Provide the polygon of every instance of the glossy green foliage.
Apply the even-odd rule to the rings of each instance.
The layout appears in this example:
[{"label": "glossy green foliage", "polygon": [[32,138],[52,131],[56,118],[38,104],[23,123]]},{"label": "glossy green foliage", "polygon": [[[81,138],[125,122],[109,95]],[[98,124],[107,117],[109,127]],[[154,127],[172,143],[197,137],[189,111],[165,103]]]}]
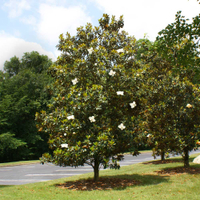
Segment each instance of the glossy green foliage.
[{"label": "glossy green foliage", "polygon": [[200,14],[192,19],[190,22],[189,19],[185,19],[185,17],[181,15],[181,11],[176,14],[176,18],[174,23],[169,24],[166,28],[159,32],[159,35],[156,40],[158,42],[158,46],[157,50],[162,57],[167,60],[173,65],[174,71],[183,77],[187,76],[193,83],[200,83],[200,49],[199,51],[200,45]]}]

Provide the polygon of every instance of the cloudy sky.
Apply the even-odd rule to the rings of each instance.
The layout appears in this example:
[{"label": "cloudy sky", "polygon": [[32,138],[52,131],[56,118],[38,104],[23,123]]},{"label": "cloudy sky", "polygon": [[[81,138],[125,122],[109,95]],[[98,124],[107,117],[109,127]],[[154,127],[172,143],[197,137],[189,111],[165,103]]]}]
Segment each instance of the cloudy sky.
[{"label": "cloudy sky", "polygon": [[174,22],[176,12],[180,10],[182,11],[183,15],[190,19],[200,13],[200,6],[196,0],[0,0],[0,69],[3,69],[4,62],[15,55],[20,58],[26,52],[37,51],[41,54],[47,55],[55,61],[59,53],[56,48],[58,41],[59,34],[68,32],[72,35],[76,35],[76,28],[89,22],[98,27],[98,20],[102,17],[103,13],[114,15],[118,18],[120,15],[124,15],[125,24],[124,28],[130,35],[134,35],[138,39],[143,38],[146,33],[150,40],[154,41],[158,32],[167,26],[167,24]]}]

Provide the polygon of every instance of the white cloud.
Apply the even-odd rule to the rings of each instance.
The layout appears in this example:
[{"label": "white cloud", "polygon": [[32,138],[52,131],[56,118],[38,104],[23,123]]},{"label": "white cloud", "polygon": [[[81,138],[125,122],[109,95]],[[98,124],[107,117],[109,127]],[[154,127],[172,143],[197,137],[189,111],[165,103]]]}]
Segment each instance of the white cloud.
[{"label": "white cloud", "polygon": [[41,54],[47,55],[48,57],[53,59],[54,61],[55,59],[53,53],[46,51],[38,44],[33,42],[28,42],[24,40],[5,33],[4,31],[0,31],[0,56],[0,70],[2,70],[5,62],[6,60],[10,60],[11,57],[16,56],[20,58],[24,55],[25,52],[27,52],[37,51]]},{"label": "white cloud", "polygon": [[81,25],[85,25],[86,23],[91,21],[90,17],[87,16],[82,7],[78,6],[69,7],[67,8],[59,6],[53,6],[45,4],[41,4],[39,8],[40,20],[40,21],[37,27],[37,33],[40,38],[48,42],[53,45],[57,45],[59,40],[59,36],[60,34],[68,32],[73,35],[76,33],[76,28],[80,26]]},{"label": "white cloud", "polygon": [[124,28],[129,34],[133,35],[138,39],[143,37],[146,32],[150,40],[155,40],[157,33],[167,26],[170,23],[174,22],[175,18],[176,11],[183,10],[182,14],[189,18],[196,16],[199,12],[199,6],[197,0],[170,0],[166,1],[156,0],[125,0],[121,1],[117,0],[90,0],[96,2],[97,6],[105,13],[111,15],[115,15],[118,19],[120,15],[124,15],[124,20],[125,24]]},{"label": "white cloud", "polygon": [[21,16],[24,10],[29,10],[31,7],[28,1],[26,0],[10,0],[4,4],[3,7],[6,9],[8,9],[9,17],[12,18],[18,17]]},{"label": "white cloud", "polygon": [[24,23],[25,24],[32,25],[36,25],[36,18],[35,17],[30,15],[31,16],[27,16],[20,19],[20,21]]}]

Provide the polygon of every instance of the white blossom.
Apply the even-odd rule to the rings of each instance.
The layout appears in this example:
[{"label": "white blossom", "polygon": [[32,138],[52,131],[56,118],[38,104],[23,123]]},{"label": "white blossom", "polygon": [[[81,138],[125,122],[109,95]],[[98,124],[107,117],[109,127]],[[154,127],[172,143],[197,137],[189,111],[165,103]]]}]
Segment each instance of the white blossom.
[{"label": "white blossom", "polygon": [[102,110],[101,106],[97,106],[99,107],[96,107],[96,110]]},{"label": "white blossom", "polygon": [[119,53],[123,53],[125,51],[122,49],[118,49],[117,52]]},{"label": "white blossom", "polygon": [[137,104],[136,103],[134,100],[132,103],[129,103],[131,107],[131,108],[135,108]]},{"label": "white blossom", "polygon": [[109,74],[110,76],[114,76],[116,72],[112,70],[109,72]]},{"label": "white blossom", "polygon": [[134,55],[133,55],[129,57],[128,60],[135,59]]},{"label": "white blossom", "polygon": [[123,124],[122,122],[118,127],[119,129],[124,130],[126,128]]},{"label": "white blossom", "polygon": [[151,137],[151,134],[148,134],[147,136],[148,138]]},{"label": "white blossom", "polygon": [[73,119],[75,119],[74,115],[71,115],[67,117],[68,120]]},{"label": "white blossom", "polygon": [[68,133],[64,133],[64,136],[68,135],[66,134]]},{"label": "white blossom", "polygon": [[190,104],[187,104],[186,106],[187,108],[191,108],[194,107]]},{"label": "white blossom", "polygon": [[89,118],[90,122],[95,122],[96,121],[94,116],[90,116]]},{"label": "white blossom", "polygon": [[73,85],[76,85],[78,82],[77,78],[76,78],[72,80]]},{"label": "white blossom", "polygon": [[68,144],[61,144],[61,148],[68,148]]},{"label": "white blossom", "polygon": [[91,49],[88,49],[89,54],[92,54],[93,50],[93,48],[89,48]]},{"label": "white blossom", "polygon": [[117,95],[124,95],[124,91],[117,91],[117,93],[116,91]]}]

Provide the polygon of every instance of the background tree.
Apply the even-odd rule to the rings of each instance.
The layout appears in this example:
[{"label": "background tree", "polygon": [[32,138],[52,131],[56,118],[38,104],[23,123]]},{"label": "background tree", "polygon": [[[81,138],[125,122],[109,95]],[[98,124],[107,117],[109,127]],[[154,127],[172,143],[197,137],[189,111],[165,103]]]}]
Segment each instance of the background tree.
[{"label": "background tree", "polygon": [[87,164],[91,165],[94,170],[94,180],[98,180],[99,176],[99,170],[100,164],[107,168],[110,157],[123,153],[132,147],[134,151],[133,154],[137,154],[137,141],[134,140],[139,128],[136,122],[136,116],[138,116],[141,108],[141,99],[142,91],[139,84],[142,80],[142,65],[134,59],[136,38],[128,36],[126,32],[120,30],[124,24],[122,16],[117,22],[113,16],[111,20],[109,15],[104,14],[102,19],[99,20],[99,27],[93,28],[91,24],[78,28],[76,36],[71,37],[68,32],[65,39],[61,34],[58,49],[63,52],[51,70],[52,75],[55,79],[54,88],[54,97],[50,106],[51,112],[42,111],[35,116],[39,122],[38,128],[50,133],[49,145],[53,150],[53,157],[47,154],[43,156],[44,161],[50,161],[62,166],[77,166]]},{"label": "background tree", "polygon": [[170,62],[173,67],[173,72],[180,75],[180,78],[188,77],[188,79],[194,83],[199,83],[200,77],[200,50],[199,52],[200,46],[200,14],[192,19],[191,23],[189,23],[189,19],[185,19],[185,17],[181,15],[181,11],[177,12],[175,22],[168,25],[166,28],[159,32],[159,36],[156,38],[157,46],[157,50],[162,57],[169,62]]},{"label": "background tree", "polygon": [[36,111],[46,108],[49,97],[50,97],[45,86],[51,82],[51,77],[47,73],[48,68],[52,63],[50,59],[47,56],[41,55],[37,52],[32,52],[30,53],[25,53],[22,59],[20,60],[16,57],[11,58],[10,61],[5,62],[4,72],[1,71],[0,86],[1,91],[0,98],[0,131],[1,149],[0,162],[23,159],[36,159],[41,156],[42,153],[48,150],[46,143],[41,141],[43,140],[47,141],[47,135],[40,135],[38,132],[36,127],[35,116]]},{"label": "background tree", "polygon": [[[145,113],[147,118],[147,125],[149,132],[149,139],[152,143],[157,153],[161,150],[161,157],[163,152],[171,152],[182,153],[184,160],[184,166],[187,167],[189,166],[189,152],[199,146],[196,144],[200,137],[199,128],[199,117],[200,111],[199,102],[200,104],[199,97],[200,93],[199,88],[187,80],[180,81],[178,76],[176,77],[172,76],[169,71],[169,74],[160,81],[154,82],[155,87],[150,94],[155,98],[157,95],[157,100],[153,103],[147,107],[147,112]],[[152,94],[154,93],[158,95]]]},{"label": "background tree", "polygon": [[[196,147],[196,142],[199,137],[199,107],[195,106],[195,111],[193,112],[186,107],[188,105],[198,105],[199,85],[198,87],[199,79],[196,77],[199,77],[199,31],[197,34],[199,17],[193,18],[192,24],[187,24],[183,17],[180,16],[180,11],[176,16],[176,22],[169,25],[165,29],[160,32],[160,35],[155,43],[154,53],[149,50],[149,56],[146,56],[145,60],[150,66],[148,70],[149,76],[147,83],[149,87],[148,92],[149,103],[146,112],[147,122],[146,124],[150,131],[150,137],[149,139],[157,150],[161,149],[161,151],[175,151],[179,153],[183,153],[184,163],[185,167],[189,166],[189,151]],[[194,106],[189,107],[194,109]]]}]

